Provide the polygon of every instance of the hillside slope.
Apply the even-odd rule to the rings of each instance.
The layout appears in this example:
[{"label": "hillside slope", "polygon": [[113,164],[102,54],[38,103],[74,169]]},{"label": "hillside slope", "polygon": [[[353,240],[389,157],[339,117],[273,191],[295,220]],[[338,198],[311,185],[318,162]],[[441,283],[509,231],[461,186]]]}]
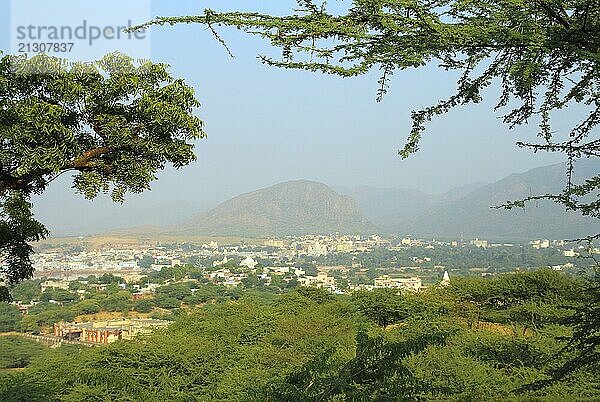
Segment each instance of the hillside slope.
[{"label": "hillside slope", "polygon": [[406,226],[407,222],[437,206],[455,201],[483,186],[487,183],[474,183],[453,189],[443,194],[429,194],[418,190],[399,188],[376,188],[364,186],[351,189],[340,189],[341,193],[349,196],[357,201],[364,216],[372,223],[385,232],[396,232]]},{"label": "hillside slope", "polygon": [[[438,205],[407,222],[404,228],[398,227],[398,230],[422,236],[456,236],[462,234],[466,237],[486,237],[516,239],[528,239],[540,237],[555,238],[575,238],[598,232],[600,228],[600,220],[583,216],[578,213],[565,211],[564,207],[548,201],[538,201],[527,204],[525,209],[501,210],[490,208],[494,206],[501,205],[510,200],[517,200],[532,195],[558,193],[564,188],[566,179],[565,172],[565,164],[557,164],[531,170],[521,174],[513,174],[495,183],[484,186],[459,199]],[[576,181],[597,174],[600,170],[600,161],[587,160],[578,165]]]},{"label": "hillside slope", "polygon": [[179,225],[175,230],[207,235],[248,236],[254,237],[333,233],[337,232],[349,234],[357,233],[374,233],[378,230],[362,216],[357,203],[350,197],[340,195],[321,183],[303,180],[278,184],[274,186],[238,196],[222,203],[207,213],[198,215]]}]

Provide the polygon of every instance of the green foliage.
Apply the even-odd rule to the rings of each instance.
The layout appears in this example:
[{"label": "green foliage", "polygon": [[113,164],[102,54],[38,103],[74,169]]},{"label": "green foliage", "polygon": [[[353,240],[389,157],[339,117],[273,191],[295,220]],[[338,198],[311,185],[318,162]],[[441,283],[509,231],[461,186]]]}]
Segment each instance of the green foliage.
[{"label": "green foliage", "polygon": [[493,281],[480,278],[456,278],[447,291],[458,297],[461,309],[465,313],[464,318],[472,319],[474,313],[477,319],[489,319],[496,322],[519,323],[534,328],[563,320],[572,315],[574,309],[581,300],[581,296],[576,289],[581,289],[582,284],[559,273],[548,269],[501,276]]},{"label": "green foliage", "polygon": [[122,291],[108,295],[105,299],[100,300],[100,304],[103,310],[116,312],[118,311],[122,312],[129,311],[132,305],[131,294],[125,291]]},{"label": "green foliage", "polygon": [[154,283],[163,283],[168,280],[180,280],[191,274],[198,272],[198,269],[193,267],[187,266],[177,266],[175,267],[167,266],[158,271],[153,271],[148,273],[148,278]]},{"label": "green foliage", "polygon": [[260,279],[259,279],[257,275],[253,273],[249,273],[246,277],[242,279],[242,284],[243,284],[245,288],[254,288],[263,287],[265,284],[264,280]]},{"label": "green foliage", "polygon": [[[290,301],[286,299],[276,304],[255,299],[251,302],[242,301],[211,305],[189,315],[182,315],[168,330],[160,331],[143,340],[117,343],[103,348],[81,350],[73,357],[70,351],[54,350],[29,368],[25,376],[14,379],[18,385],[12,387],[12,392],[31,389],[32,384],[44,387],[46,400],[59,397],[64,400],[96,398],[118,400],[244,400],[256,392],[270,380],[283,376],[293,368],[301,365],[320,350],[337,348],[335,355],[341,362],[352,355],[356,326],[346,304],[334,301],[318,304],[302,296],[305,306],[294,315],[287,314]],[[48,369],[62,361],[55,370]],[[0,399],[5,399],[6,394],[0,393]]]},{"label": "green foliage", "polygon": [[16,306],[5,303],[0,302],[0,332],[8,332],[15,331],[19,329],[19,323],[21,319],[21,314]]},{"label": "green foliage", "polygon": [[305,275],[310,276],[315,276],[319,273],[318,272],[316,264],[308,262],[301,263],[299,268],[305,271]]},{"label": "green foliage", "polygon": [[333,296],[326,290],[321,288],[311,287],[301,287],[296,290],[296,293],[310,300],[320,304],[333,300]]},{"label": "green foliage", "polygon": [[[512,309],[533,303],[539,311],[588,302],[582,283],[553,272],[541,271],[536,273],[508,275],[489,280],[463,281],[454,278],[450,287],[433,287],[424,292],[402,294],[389,290],[338,297],[316,288],[299,288],[280,295],[248,290],[238,299],[220,303],[208,303],[197,309],[174,308],[171,318],[176,317],[172,325],[147,337],[97,348],[47,350],[21,373],[12,375],[9,382],[0,385],[0,400],[15,400],[15,395],[23,395],[20,400],[214,400],[225,401],[252,400],[303,401],[380,400],[594,400],[599,398],[600,373],[592,368],[584,368],[559,382],[534,389],[526,387],[549,379],[553,372],[579,353],[575,350],[560,353],[573,329],[560,320],[551,320],[524,330],[528,319],[516,318]],[[485,312],[469,327],[459,307],[466,302],[477,304]],[[161,297],[180,305],[181,301],[169,295],[178,290],[178,285],[168,285]],[[221,297],[229,295],[224,288],[214,286],[204,289]],[[378,319],[388,313],[396,325],[382,326]],[[503,288],[501,303],[487,295]],[[157,309],[152,315],[157,317],[162,310]],[[34,315],[48,310],[46,306]],[[514,288],[516,282],[524,289]]]},{"label": "green foliage", "polygon": [[414,372],[417,381],[421,383],[420,391],[417,395],[421,398],[426,399],[484,400],[488,399],[492,396],[497,399],[503,399],[508,398],[514,385],[513,379],[499,371],[463,353],[460,349],[436,346],[428,348],[423,352],[409,360],[410,369]]},{"label": "green foliage", "polygon": [[156,306],[166,309],[176,309],[180,307],[182,302],[176,298],[163,294],[159,294],[154,298],[154,302]]},{"label": "green foliage", "polygon": [[154,259],[153,257],[148,255],[144,255],[138,262],[138,264],[141,268],[145,268],[146,269],[150,268],[153,263],[154,263]]},{"label": "green foliage", "polygon": [[138,193],[148,189],[157,172],[170,163],[177,169],[195,160],[192,141],[204,137],[202,122],[192,113],[199,105],[192,88],[169,74],[165,65],[147,61],[137,64],[129,57],[119,54],[112,54],[95,63],[69,63],[44,55],[29,58],[5,56],[0,61],[0,138],[2,145],[0,152],[0,254],[4,262],[1,273],[5,274],[10,286],[33,276],[29,257],[32,251],[29,243],[47,235],[47,229],[33,218],[30,195],[42,193],[57,176],[66,172],[75,172],[73,187],[86,198],[93,198],[101,192],[110,192],[113,199],[122,203],[126,192]]},{"label": "green foliage", "polygon": [[63,289],[49,288],[44,291],[41,296],[40,300],[46,302],[53,300],[58,302],[67,303],[79,299],[78,295]]},{"label": "green foliage", "polygon": [[284,381],[269,386],[266,391],[267,398],[280,401],[299,400],[344,400],[348,398],[355,400],[408,400],[413,398],[417,385],[409,368],[402,363],[402,359],[419,352],[430,344],[444,344],[449,333],[434,328],[415,337],[409,335],[402,341],[386,339],[384,335],[372,336],[360,331],[356,337],[356,356],[342,365],[331,360],[333,351],[325,350],[298,370],[287,376]]},{"label": "green foliage", "polygon": [[[33,249],[29,243],[43,239],[48,233],[44,226],[33,218],[32,205],[22,193],[15,191],[7,191],[2,188],[0,180],[0,256],[3,260],[0,270],[10,286],[23,280],[31,278],[34,274],[30,259]],[[5,286],[0,286],[0,301],[10,301],[11,297]],[[5,142],[3,137],[1,142]]]},{"label": "green foliage", "polygon": [[96,278],[95,283],[104,284],[119,284],[123,282],[123,279],[117,276],[110,274],[104,274],[101,276]]},{"label": "green foliage", "polygon": [[136,302],[134,306],[134,310],[141,313],[148,313],[152,311],[154,307],[154,302],[150,300],[146,299],[141,299]]},{"label": "green foliage", "polygon": [[12,288],[11,291],[12,296],[15,301],[18,301],[26,304],[31,302],[40,300],[41,295],[40,280],[29,280],[20,283]]},{"label": "green foliage", "polygon": [[5,336],[0,338],[0,370],[5,369],[23,368],[27,366],[33,358],[42,354],[46,348],[35,341],[28,340],[15,336]]},{"label": "green foliage", "polygon": [[102,308],[101,307],[99,303],[95,300],[84,300],[73,306],[73,308],[77,314],[94,314],[100,312]]},{"label": "green foliage", "polygon": [[190,288],[190,283],[184,283],[180,284],[175,284],[162,286],[156,290],[157,298],[168,297],[180,300],[182,300],[192,295],[191,286]]},{"label": "green foliage", "polygon": [[508,337],[504,335],[487,331],[474,331],[469,334],[465,334],[455,340],[455,345],[460,346],[464,353],[471,356],[496,368],[511,370],[522,368],[531,368],[540,369],[544,367],[549,357],[557,353],[560,349],[560,344],[552,339],[552,335],[558,336],[565,333],[555,328],[549,333],[540,333],[524,335],[520,332],[516,332],[513,336]]},{"label": "green foliage", "polygon": [[408,306],[406,300],[398,290],[388,289],[377,289],[372,291],[364,291],[358,292],[353,295],[353,302],[364,315],[377,324],[383,327],[393,324],[401,322],[409,316]]},{"label": "green foliage", "polygon": [[213,285],[202,285],[195,291],[190,295],[185,297],[183,300],[185,304],[192,305],[196,305],[206,303],[212,300],[220,299],[220,287]]},{"label": "green foliage", "polygon": [[75,281],[70,281],[68,287],[70,291],[86,290],[85,289],[86,285],[78,280],[73,280]]},{"label": "green foliage", "polygon": [[565,321],[573,327],[573,334],[566,348],[568,350],[574,351],[574,356],[569,360],[555,370],[552,374],[554,379],[561,379],[585,367],[589,369],[598,371],[600,368],[600,286],[598,279],[600,276],[600,272],[596,272],[596,276],[586,283],[583,289],[584,301],[574,314]]},{"label": "green foliage", "polygon": [[77,314],[75,310],[47,303],[39,303],[39,304],[29,309],[29,314],[23,317],[20,324],[21,328],[20,329],[25,332],[39,333],[42,327],[51,327],[54,323],[62,321],[73,321]]}]

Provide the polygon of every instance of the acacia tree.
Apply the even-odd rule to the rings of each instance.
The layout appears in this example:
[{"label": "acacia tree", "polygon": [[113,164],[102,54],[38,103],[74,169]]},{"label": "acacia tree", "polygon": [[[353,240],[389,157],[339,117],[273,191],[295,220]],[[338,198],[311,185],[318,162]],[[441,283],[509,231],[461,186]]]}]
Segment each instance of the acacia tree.
[{"label": "acacia tree", "polygon": [[[48,233],[44,225],[34,219],[30,196],[42,193],[53,180],[65,173],[73,173],[73,188],[87,198],[92,199],[102,192],[109,193],[114,201],[122,202],[127,192],[138,193],[148,189],[157,172],[170,164],[178,169],[195,160],[193,140],[204,137],[202,121],[192,113],[199,105],[192,88],[169,74],[166,65],[149,62],[134,63],[132,59],[120,54],[112,54],[95,63],[68,63],[62,60],[42,55],[33,58],[5,56],[0,60],[0,213],[0,277],[10,286],[32,276],[33,269],[30,258],[32,251],[31,242],[44,238]],[[0,288],[0,299],[10,298],[6,285]]]},{"label": "acacia tree", "polygon": [[[337,15],[327,11],[326,3],[318,4],[313,0],[297,0],[299,7],[292,15],[280,16],[242,12],[218,12],[208,9],[200,16],[160,17],[142,26],[188,23],[197,23],[207,26],[221,43],[225,45],[215,28],[222,25],[233,27],[264,38],[273,46],[282,50],[282,58],[259,57],[263,62],[276,67],[314,71],[348,77],[364,74],[373,69],[381,70],[377,97],[380,101],[387,91],[391,75],[398,70],[421,67],[435,60],[443,70],[458,70],[460,74],[455,95],[432,106],[412,113],[412,127],[405,146],[399,153],[404,159],[417,151],[426,123],[436,116],[444,114],[454,107],[482,101],[482,91],[496,83],[503,89],[494,110],[503,110],[503,121],[511,128],[527,123],[532,119],[539,121],[539,143],[517,142],[518,146],[528,148],[535,152],[543,151],[564,153],[567,159],[566,186],[561,194],[544,194],[506,203],[505,208],[524,207],[526,201],[545,198],[594,218],[600,218],[600,175],[574,184],[573,175],[576,161],[581,158],[595,158],[600,156],[600,141],[597,128],[600,121],[600,2],[592,0],[353,0],[346,12]],[[555,132],[551,122],[554,113],[578,103],[577,111],[584,113],[568,132]],[[589,240],[600,237],[595,233]]]}]

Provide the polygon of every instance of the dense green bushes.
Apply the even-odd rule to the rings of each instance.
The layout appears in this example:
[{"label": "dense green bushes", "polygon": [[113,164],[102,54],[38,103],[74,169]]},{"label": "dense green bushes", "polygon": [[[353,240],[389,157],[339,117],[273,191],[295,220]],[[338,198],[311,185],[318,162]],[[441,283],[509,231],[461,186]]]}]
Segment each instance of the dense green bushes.
[{"label": "dense green bushes", "polygon": [[[585,301],[579,283],[551,270],[503,276],[492,280],[477,279],[455,280],[448,288],[432,288],[423,293],[399,295],[396,291],[381,290],[349,296],[334,296],[322,290],[301,288],[280,296],[250,292],[235,300],[224,303],[209,303],[195,310],[175,309],[177,319],[169,328],[158,331],[148,337],[98,348],[81,350],[65,348],[47,351],[42,358],[34,360],[24,372],[13,375],[11,381],[0,386],[0,400],[52,401],[99,400],[232,400],[280,401],[325,400],[463,400],[600,399],[598,366],[589,366],[556,383],[534,390],[527,390],[526,385],[549,378],[550,373],[571,357],[570,352],[560,353],[571,330],[560,318],[571,314],[574,306]],[[165,296],[180,301],[170,289]],[[185,291],[179,297],[190,297]]]},{"label": "dense green bushes", "polygon": [[30,363],[31,359],[42,354],[46,351],[45,347],[33,341],[24,339],[17,336],[2,336],[0,339],[0,370],[7,369],[24,368]]},{"label": "dense green bushes", "polygon": [[20,323],[22,317],[17,307],[15,306],[0,302],[0,332],[7,332],[16,331],[19,329]]}]

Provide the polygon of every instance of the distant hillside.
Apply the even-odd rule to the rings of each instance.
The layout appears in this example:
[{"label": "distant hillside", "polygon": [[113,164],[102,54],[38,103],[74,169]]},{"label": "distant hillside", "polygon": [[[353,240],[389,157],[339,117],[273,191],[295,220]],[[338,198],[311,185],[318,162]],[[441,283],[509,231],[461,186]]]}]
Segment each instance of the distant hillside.
[{"label": "distant hillside", "polygon": [[[600,221],[571,212],[566,212],[565,208],[551,202],[543,201],[529,203],[525,209],[501,210],[492,209],[491,206],[500,205],[510,200],[517,200],[532,195],[561,192],[565,185],[565,163],[538,168],[521,174],[514,174],[495,183],[484,186],[459,199],[436,206],[398,227],[397,231],[424,236],[456,236],[462,234],[466,237],[484,237],[514,239],[526,239],[542,237],[553,238],[574,238],[600,232]],[[600,171],[600,160],[584,160],[576,167],[577,180],[595,175]]]},{"label": "distant hillside", "polygon": [[[421,237],[472,238],[476,237],[493,239],[522,240],[537,238],[574,238],[600,232],[599,220],[564,211],[563,207],[547,201],[531,202],[525,209],[497,210],[490,207],[531,195],[561,192],[565,185],[565,163],[535,169],[519,174],[513,174],[493,184],[477,183],[460,187],[440,195],[433,195],[414,190],[396,188],[382,189],[363,187],[335,191],[323,184],[304,180],[283,183],[264,189],[241,195],[222,203],[207,213],[199,214],[165,230],[153,230],[154,233],[181,235],[258,237],[332,233],[359,234],[383,233],[410,234]],[[576,181],[593,176],[600,171],[600,162],[596,160],[585,160],[577,168]],[[150,232],[146,227],[141,232]]]},{"label": "distant hillside", "polygon": [[221,204],[209,212],[195,216],[172,229],[179,232],[194,233],[215,236],[250,236],[254,237],[333,233],[337,232],[350,234],[357,233],[374,233],[379,231],[362,216],[358,205],[352,198],[338,194],[324,184],[303,180],[278,184],[274,186],[238,196]]},{"label": "distant hillside", "polygon": [[404,227],[408,221],[438,205],[449,203],[461,198],[479,188],[483,187],[487,183],[476,183],[459,187],[440,195],[428,194],[418,190],[399,188],[375,188],[364,186],[351,189],[338,189],[341,193],[349,196],[357,201],[364,216],[372,223],[386,232],[396,232]]}]

